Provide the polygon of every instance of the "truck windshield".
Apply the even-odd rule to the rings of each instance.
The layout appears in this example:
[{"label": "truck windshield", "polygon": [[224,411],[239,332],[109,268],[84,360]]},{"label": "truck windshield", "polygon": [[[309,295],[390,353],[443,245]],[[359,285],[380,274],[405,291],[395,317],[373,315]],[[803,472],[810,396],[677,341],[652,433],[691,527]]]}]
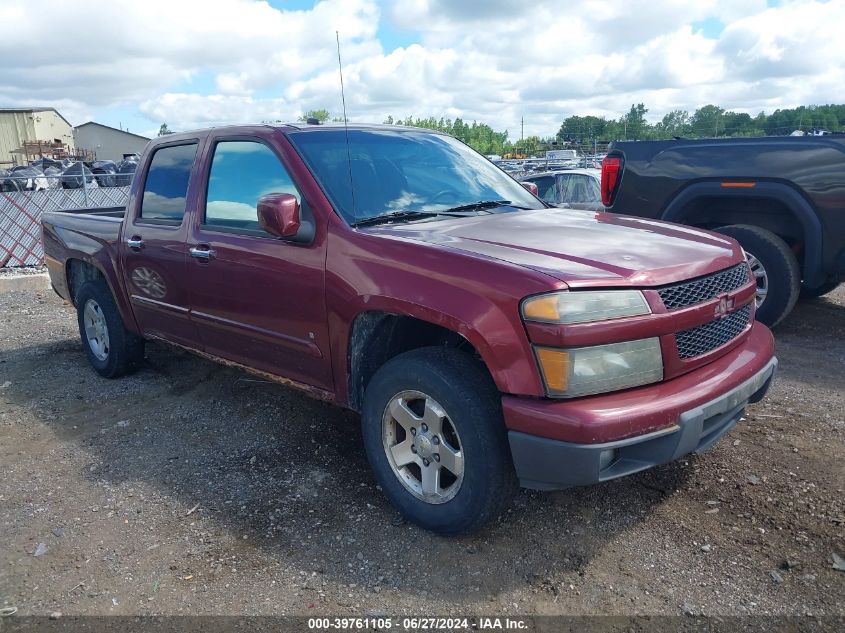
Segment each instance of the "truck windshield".
[{"label": "truck windshield", "polygon": [[424,131],[379,129],[371,130],[349,129],[349,155],[345,130],[339,128],[289,133],[289,137],[342,216],[351,224],[390,214],[408,220],[425,216],[413,212],[433,213],[493,200],[505,201],[509,204],[480,206],[477,213],[493,213],[543,208],[543,204],[513,179],[469,147],[451,137]]}]

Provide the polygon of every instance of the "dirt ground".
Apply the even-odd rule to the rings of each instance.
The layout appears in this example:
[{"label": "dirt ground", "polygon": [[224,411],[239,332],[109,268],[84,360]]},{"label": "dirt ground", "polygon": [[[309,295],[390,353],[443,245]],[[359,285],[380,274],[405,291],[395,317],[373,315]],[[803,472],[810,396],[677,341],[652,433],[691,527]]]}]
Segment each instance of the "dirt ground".
[{"label": "dirt ground", "polygon": [[109,382],[88,367],[78,337],[74,312],[48,289],[0,292],[0,606],[16,606],[19,614],[267,614],[330,615],[581,614],[715,614],[845,615],[845,573],[833,569],[833,554],[845,557],[845,285],[826,298],[802,303],[777,331],[780,372],[768,399],[750,408],[746,419],[710,452],[615,482],[555,493],[521,492],[513,509],[496,524],[469,538],[439,538],[402,522],[374,484],[364,457],[356,415],[165,346],[149,345],[147,366],[131,377]]}]

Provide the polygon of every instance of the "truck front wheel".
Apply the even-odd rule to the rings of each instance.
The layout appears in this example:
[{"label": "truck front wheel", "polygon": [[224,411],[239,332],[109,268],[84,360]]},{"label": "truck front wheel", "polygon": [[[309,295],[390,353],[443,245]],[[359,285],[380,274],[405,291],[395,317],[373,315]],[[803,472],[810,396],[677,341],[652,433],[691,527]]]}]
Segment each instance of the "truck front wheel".
[{"label": "truck front wheel", "polygon": [[424,348],[404,353],[390,360],[376,372],[366,389],[362,417],[364,445],[375,476],[389,500],[409,520],[426,529],[443,534],[456,534],[474,531],[495,518],[509,505],[517,485],[501,410],[501,396],[491,378],[480,363],[467,354],[450,348]]},{"label": "truck front wheel", "polygon": [[757,285],[756,306],[756,320],[773,327],[789,314],[798,299],[801,288],[800,268],[796,258],[789,246],[777,235],[766,229],[751,225],[728,225],[715,230],[737,240],[746,252]]},{"label": "truck front wheel", "polygon": [[144,339],[126,330],[108,285],[101,279],[84,282],[79,288],[75,297],[80,335],[87,356],[93,368],[101,375],[107,378],[116,378],[133,371],[144,357]]}]

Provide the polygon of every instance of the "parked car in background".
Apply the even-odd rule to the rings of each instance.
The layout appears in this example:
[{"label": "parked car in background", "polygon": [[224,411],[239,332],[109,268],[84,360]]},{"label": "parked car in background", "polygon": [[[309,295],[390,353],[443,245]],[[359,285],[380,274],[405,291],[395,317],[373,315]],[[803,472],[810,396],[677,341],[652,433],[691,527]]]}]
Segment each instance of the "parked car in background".
[{"label": "parked car in background", "polygon": [[569,169],[563,170],[550,171],[520,178],[520,181],[534,183],[538,190],[538,196],[549,204],[570,208],[588,210],[605,211],[601,199],[600,183],[601,169]]},{"label": "parked car in background", "polygon": [[628,215],[667,220],[718,231],[738,240],[747,253],[757,284],[757,319],[773,327],[790,312],[800,294],[813,298],[832,291],[845,276],[845,135],[615,142],[603,163],[602,200],[609,210]]},{"label": "parked car in background", "polygon": [[540,490],[603,482],[707,449],[739,422],[746,404],[762,399],[776,370],[772,334],[753,319],[755,286],[740,246],[727,236],[611,214],[549,207],[478,153],[449,136],[427,130],[389,126],[232,126],[153,139],[141,157],[126,208],[42,215],[45,257],[55,291],[75,304],[81,340],[92,367],[105,378],[121,376],[142,362],[146,339],[162,340],[361,412],[362,434],[339,427],[330,442],[344,451],[355,451],[361,437],[376,479],[391,502],[412,521],[434,531],[453,534],[480,528],[507,507],[518,484]]}]

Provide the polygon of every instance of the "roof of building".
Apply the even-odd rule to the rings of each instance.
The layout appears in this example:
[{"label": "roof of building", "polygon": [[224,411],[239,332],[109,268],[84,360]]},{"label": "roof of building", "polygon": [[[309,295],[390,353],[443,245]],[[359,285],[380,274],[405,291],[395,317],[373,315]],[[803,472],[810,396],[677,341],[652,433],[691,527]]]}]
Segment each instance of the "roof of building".
[{"label": "roof of building", "polygon": [[35,112],[52,111],[64,121],[68,126],[73,127],[67,119],[59,112],[55,108],[51,107],[30,107],[26,108],[0,108],[0,112]]},{"label": "roof of building", "polygon": [[122,129],[116,128],[92,121],[90,121],[75,127],[75,129],[83,128],[81,127],[92,125],[100,127],[130,135],[147,141],[151,138],[140,135],[132,133]]}]

